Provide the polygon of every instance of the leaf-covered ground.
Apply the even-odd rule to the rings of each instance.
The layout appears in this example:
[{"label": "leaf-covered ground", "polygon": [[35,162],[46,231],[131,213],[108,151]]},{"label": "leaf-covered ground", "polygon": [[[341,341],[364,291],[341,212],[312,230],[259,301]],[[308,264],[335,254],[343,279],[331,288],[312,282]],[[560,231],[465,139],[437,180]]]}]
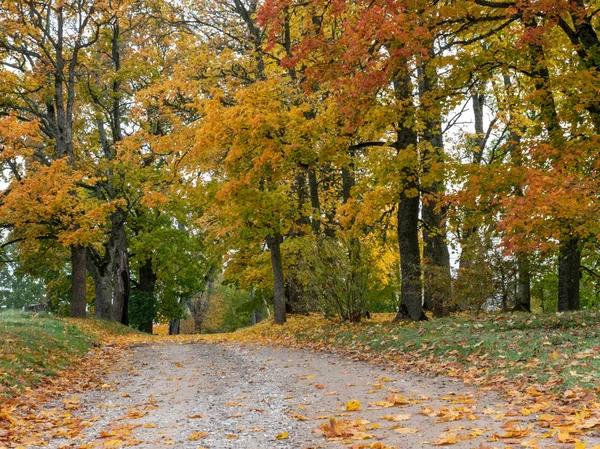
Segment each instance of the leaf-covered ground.
[{"label": "leaf-covered ground", "polygon": [[[336,406],[310,418],[311,430],[317,430],[320,444],[338,446],[343,443],[356,448],[393,448],[392,439],[381,435],[384,430],[416,435],[410,444],[451,445],[458,447],[528,447],[593,448],[600,440],[600,409],[597,367],[600,360],[599,316],[593,312],[558,315],[497,315],[489,317],[460,317],[415,324],[391,324],[389,316],[380,315],[358,325],[332,322],[317,316],[293,317],[282,327],[266,322],[231,334],[166,337],[147,336],[93,321],[57,321],[58,336],[75,336],[93,349],[59,377],[43,380],[42,376],[30,376],[42,386],[3,402],[0,412],[0,447],[29,447],[43,436],[76,438],[62,447],[105,447],[136,444],[147,448],[148,440],[135,440],[133,427],[119,430],[124,438],[93,437],[95,446],[86,446],[78,438],[94,425],[89,416],[75,412],[83,408],[79,398],[82,392],[93,390],[110,392],[113,386],[105,381],[111,367],[120,366],[125,375],[135,375],[128,369],[144,369],[128,359],[133,347],[144,343],[164,344],[164,348],[196,343],[209,343],[211,348],[218,343],[256,344],[267,349],[273,345],[310,349],[316,354],[328,352],[340,360],[365,361],[391,369],[389,378],[402,379],[420,373],[423,385],[435,378],[426,376],[448,376],[480,388],[479,392],[459,400],[451,394],[436,393],[429,400],[448,402],[429,404],[405,391],[400,393],[380,378],[365,378],[370,390],[361,393],[382,396],[377,400],[354,397],[335,397]],[[10,367],[12,383],[29,377],[14,367],[28,358],[18,356],[17,345],[2,348],[2,359],[18,361]],[[274,447],[312,447],[293,445],[285,429],[264,440]],[[323,394],[331,392],[329,385],[307,372],[304,379],[295,378],[295,382],[306,381],[313,390]],[[213,443],[199,447],[229,448],[213,438],[217,429],[198,430],[197,439]],[[61,344],[48,344],[42,352],[53,355],[47,360],[74,360],[81,352],[53,358],[55,348],[62,348]],[[437,435],[424,437],[424,419],[445,427],[436,429]],[[388,413],[366,418],[356,411],[392,408]],[[40,409],[40,404],[59,400],[60,408]],[[298,408],[292,417],[301,422],[308,416]],[[170,381],[175,391],[179,388],[176,373]],[[202,391],[198,390],[194,400],[203,403]],[[40,368],[22,368],[22,372],[36,372]],[[498,395],[498,408],[489,402]],[[3,389],[15,393],[15,385]],[[185,362],[173,370],[184,369]]]}]

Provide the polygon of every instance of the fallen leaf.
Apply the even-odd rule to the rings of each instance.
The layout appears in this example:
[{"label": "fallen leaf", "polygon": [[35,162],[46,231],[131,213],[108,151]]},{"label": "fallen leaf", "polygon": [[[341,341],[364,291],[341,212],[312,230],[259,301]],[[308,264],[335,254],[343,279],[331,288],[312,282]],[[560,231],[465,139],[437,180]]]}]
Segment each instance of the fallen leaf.
[{"label": "fallen leaf", "polygon": [[361,405],[360,401],[358,400],[352,400],[347,402],[345,407],[346,411],[356,411],[360,409]]},{"label": "fallen leaf", "polygon": [[201,439],[209,436],[209,433],[205,432],[193,432],[188,438],[188,440],[193,441],[199,440]]}]

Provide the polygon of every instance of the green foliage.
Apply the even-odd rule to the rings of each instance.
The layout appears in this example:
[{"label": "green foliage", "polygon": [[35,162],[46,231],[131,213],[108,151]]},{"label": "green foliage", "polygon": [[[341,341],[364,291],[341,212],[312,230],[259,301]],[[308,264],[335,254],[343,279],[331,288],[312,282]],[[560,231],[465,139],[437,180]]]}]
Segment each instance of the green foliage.
[{"label": "green foliage", "polygon": [[224,285],[222,284],[217,286],[209,297],[209,306],[204,323],[204,332],[208,333],[231,332],[237,329],[248,326],[252,324],[252,314],[255,310],[260,312],[262,318],[266,318],[265,301],[264,292],[259,291],[255,291],[254,294],[247,290],[237,288],[231,285]]},{"label": "green foliage", "polygon": [[185,319],[187,316],[186,310],[183,306],[174,295],[166,295],[161,298],[162,300],[158,302],[156,311],[157,321],[161,323],[167,323],[171,321],[176,320]]},{"label": "green foliage", "polygon": [[155,295],[149,292],[141,291],[137,289],[132,289],[129,301],[129,322],[130,326],[138,330],[143,330],[148,322],[151,322],[155,320],[157,316],[157,303]]},{"label": "green foliage", "polygon": [[368,290],[366,297],[366,310],[371,313],[392,312],[396,311],[399,300],[396,298],[397,286],[393,284],[389,284],[380,289],[372,288]]},{"label": "green foliage", "polygon": [[[129,223],[135,234],[129,239],[131,251],[136,255],[130,259],[134,276],[140,266],[150,259],[156,278],[154,298],[156,302],[156,318],[163,323],[173,320],[186,318],[185,304],[204,288],[206,279],[203,275],[209,265],[205,253],[204,242],[194,229],[189,207],[181,201],[174,200],[160,212],[146,209],[138,210]],[[153,314],[148,309],[147,314]]]},{"label": "green foliage", "polygon": [[69,316],[71,309],[70,301],[71,295],[71,276],[63,271],[56,271],[48,273],[49,281],[47,287],[48,302],[49,310],[61,316]]},{"label": "green foliage", "polygon": [[557,310],[558,284],[558,276],[554,268],[556,261],[551,259],[542,260],[538,263],[536,271],[533,276],[531,288],[532,311],[543,312],[552,312]]},{"label": "green foliage", "polygon": [[33,277],[23,272],[20,264],[14,264],[2,263],[0,266],[0,308],[20,309],[28,305],[37,304],[45,302],[45,286],[42,280]]}]

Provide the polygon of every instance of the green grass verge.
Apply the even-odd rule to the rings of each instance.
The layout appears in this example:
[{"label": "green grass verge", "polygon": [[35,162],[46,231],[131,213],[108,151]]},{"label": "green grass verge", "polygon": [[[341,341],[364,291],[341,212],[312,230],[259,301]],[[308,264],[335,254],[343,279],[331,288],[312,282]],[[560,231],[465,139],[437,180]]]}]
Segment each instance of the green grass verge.
[{"label": "green grass verge", "polygon": [[75,361],[88,351],[93,341],[93,337],[74,326],[44,314],[37,314],[14,311],[5,311],[0,314],[0,395],[6,397],[14,395],[29,387],[35,386],[44,377],[56,375],[59,371]]},{"label": "green grass verge", "polygon": [[457,316],[418,323],[403,323],[399,324],[377,320],[356,324],[323,325],[299,331],[296,335],[297,340],[363,353],[393,354],[423,369],[447,374],[455,373],[479,383],[486,383],[499,381],[520,382],[531,385],[543,385],[557,392],[579,387],[600,392],[600,313],[595,310],[560,314],[490,314],[483,316]]},{"label": "green grass verge", "polygon": [[0,399],[10,397],[36,385],[46,377],[55,375],[81,358],[95,342],[102,342],[110,336],[138,333],[120,324],[93,320],[65,320],[43,313],[38,314],[11,310],[0,312]]}]

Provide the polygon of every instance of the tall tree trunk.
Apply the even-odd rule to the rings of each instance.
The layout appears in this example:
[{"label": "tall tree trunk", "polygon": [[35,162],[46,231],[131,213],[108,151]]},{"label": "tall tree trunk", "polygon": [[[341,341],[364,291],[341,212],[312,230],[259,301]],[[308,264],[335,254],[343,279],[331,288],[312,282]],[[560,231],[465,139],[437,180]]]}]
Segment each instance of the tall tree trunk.
[{"label": "tall tree trunk", "polygon": [[[441,207],[439,202],[440,194],[444,193],[444,181],[435,179],[430,185],[422,185],[422,217],[424,225],[423,233],[424,297],[424,309],[433,311],[435,317],[440,317],[447,314],[447,305],[451,296],[451,282],[450,259],[448,247],[446,240],[446,227],[444,221],[444,214],[445,208]],[[423,138],[429,145],[424,147],[421,158],[422,170],[424,174],[430,173],[433,166],[443,163],[444,146],[440,107],[437,101],[432,97],[437,84],[437,75],[435,68],[424,65],[420,70],[419,93],[422,107],[427,110],[428,119],[426,120]],[[435,57],[433,45],[430,49],[430,58]]]},{"label": "tall tree trunk", "polygon": [[[465,211],[465,221],[468,223],[462,227],[459,241],[461,247],[461,251],[459,259],[459,269],[457,273],[459,280],[459,284],[465,285],[469,283],[469,278],[473,275],[474,262],[479,256],[482,250],[481,239],[477,237],[478,228],[469,222],[472,215],[469,211]],[[476,165],[481,165],[490,130],[486,133],[484,126],[484,106],[486,102],[486,95],[481,91],[475,90],[471,95],[474,121],[475,145],[471,159],[471,164]]]},{"label": "tall tree trunk", "polygon": [[418,228],[419,196],[410,197],[403,193],[401,197],[397,215],[398,221],[398,239],[400,255],[401,275],[401,297],[400,306],[394,321],[405,320],[418,321],[426,318],[423,312],[422,303],[421,268]]},{"label": "tall tree trunk", "polygon": [[104,246],[104,255],[93,249],[88,249],[87,266],[95,285],[96,316],[102,319],[118,321],[128,325],[128,307],[130,291],[130,274],[127,255],[127,244],[122,211],[115,211],[111,218],[111,234],[109,240]]},{"label": "tall tree trunk", "polygon": [[579,239],[574,237],[560,241],[558,277],[558,311],[578,310],[580,306],[580,297],[579,293],[580,279],[581,253],[579,247]]},{"label": "tall tree trunk", "polygon": [[130,291],[130,275],[129,264],[127,254],[127,243],[124,220],[121,212],[115,217],[117,221],[113,223],[113,229],[115,244],[114,281],[114,293],[113,316],[115,321],[118,321],[125,325],[129,325],[129,319],[128,315]]},{"label": "tall tree trunk", "polygon": [[[529,259],[526,253],[519,251],[516,253],[517,263],[517,289],[513,311],[531,312],[531,273]],[[513,160],[513,164],[519,167],[523,167],[523,154],[519,144],[521,141],[521,134],[516,131],[516,129],[511,129],[509,136],[508,149]],[[503,77],[503,82],[508,95],[509,95],[512,83],[509,76],[505,74]],[[520,185],[516,187],[516,192],[519,196],[523,196],[523,189]],[[510,111],[510,119],[512,122],[512,111]]]},{"label": "tall tree trunk", "polygon": [[95,289],[95,315],[98,319],[113,321],[113,309],[112,305],[113,299],[113,293],[112,270],[106,264],[98,263],[98,256],[94,253],[90,254],[91,250],[88,249],[88,256],[87,260],[88,270],[93,280]]},{"label": "tall tree trunk", "polygon": [[281,247],[281,235],[278,233],[274,233],[267,237],[267,244],[270,252],[272,268],[274,280],[274,320],[275,324],[284,324],[286,320],[285,304],[286,302],[285,291],[284,273],[280,245]]},{"label": "tall tree trunk", "polygon": [[335,203],[332,198],[328,198],[336,189],[336,172],[330,163],[321,168],[322,177],[321,181],[322,185],[322,190],[324,197],[329,199],[329,201],[325,200],[322,207],[324,211],[325,218],[325,222],[322,223],[325,236],[332,239],[336,239],[336,231],[337,227],[336,218],[337,209],[334,205]]},{"label": "tall tree trunk", "polygon": [[297,231],[299,236],[304,234],[302,227],[309,226],[310,222],[309,216],[306,215],[305,210],[305,205],[309,197],[309,194],[307,186],[307,174],[305,169],[299,166],[296,170],[295,179],[295,191],[297,199],[297,204],[298,216],[297,225],[299,229]]},{"label": "tall tree trunk", "polygon": [[517,269],[518,275],[517,284],[517,288],[514,308],[513,306],[513,311],[531,312],[531,276],[529,266],[529,262],[523,253],[519,253],[517,256]]},{"label": "tall tree trunk", "polygon": [[71,301],[71,316],[77,318],[86,318],[86,312],[87,303],[86,296],[86,250],[84,247],[75,245],[71,247],[71,257],[72,275],[71,286],[72,290]]},{"label": "tall tree trunk", "polygon": [[171,320],[169,324],[169,335],[179,335],[180,333],[180,320],[178,319],[174,320]]},{"label": "tall tree trunk", "polygon": [[[152,260],[151,258],[147,258],[144,263],[140,266],[139,271],[139,285],[138,287],[139,291],[143,292],[149,295],[154,295],[155,284],[157,279],[153,269]],[[149,319],[148,321],[142,325],[140,330],[151,334],[153,331],[153,319]]]},{"label": "tall tree trunk", "polygon": [[[72,54],[69,61],[64,55],[65,27],[64,6],[59,6],[56,10],[56,26],[57,36],[53,44],[55,50],[54,75],[54,104],[51,109],[55,115],[51,118],[55,125],[54,136],[56,147],[56,155],[58,159],[67,157],[70,166],[74,168],[75,162],[73,137],[73,110],[75,98],[74,86],[75,80],[74,69],[77,63],[79,49]],[[71,296],[72,317],[86,317],[86,249],[75,244],[71,249],[72,275]]]},{"label": "tall tree trunk", "polygon": [[[397,140],[395,144],[399,157],[407,160],[406,166],[399,175],[404,183],[400,198],[397,215],[398,223],[398,240],[400,256],[401,280],[401,295],[399,308],[394,321],[405,320],[418,321],[427,319],[423,311],[421,275],[421,258],[419,240],[419,208],[420,204],[419,189],[419,174],[418,159],[416,155],[418,140],[416,132],[402,123],[398,123]],[[412,87],[408,67],[406,72],[394,82],[395,95],[398,101],[411,104]]]}]

